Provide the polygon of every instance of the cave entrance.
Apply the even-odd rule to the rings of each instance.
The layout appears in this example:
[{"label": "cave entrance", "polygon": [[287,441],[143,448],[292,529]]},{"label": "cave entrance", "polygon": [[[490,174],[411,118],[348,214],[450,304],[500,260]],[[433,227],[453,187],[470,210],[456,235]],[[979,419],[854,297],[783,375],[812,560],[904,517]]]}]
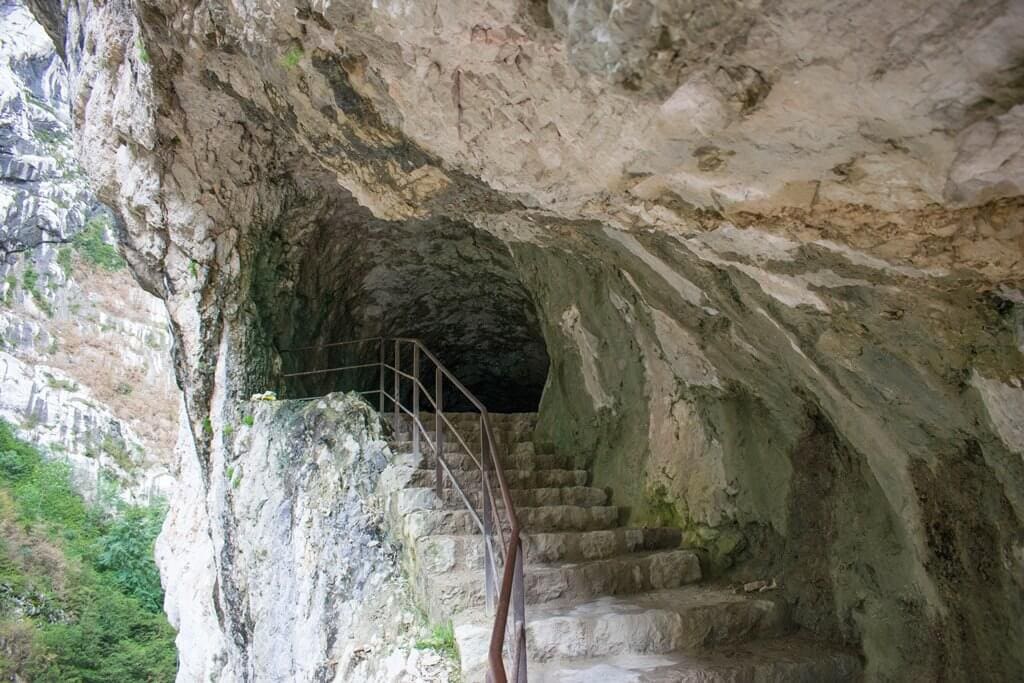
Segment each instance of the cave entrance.
[{"label": "cave entrance", "polygon": [[[255,297],[273,343],[280,352],[282,374],[378,362],[381,348],[376,340],[345,346],[325,346],[336,342],[377,337],[419,338],[492,412],[536,412],[548,373],[548,356],[534,303],[523,285],[507,247],[500,240],[470,224],[442,218],[396,222],[376,219],[350,200],[326,209],[300,230],[279,229],[258,260],[255,287],[264,293]],[[349,371],[288,377],[281,382],[284,397],[316,396],[339,390],[375,391],[379,383],[378,369],[367,367]],[[471,408],[460,396],[445,394],[446,409],[461,410]],[[410,346],[405,347],[403,363],[407,372],[411,367]],[[394,347],[385,350],[389,364],[393,362]],[[432,387],[433,375],[422,380]]]}]

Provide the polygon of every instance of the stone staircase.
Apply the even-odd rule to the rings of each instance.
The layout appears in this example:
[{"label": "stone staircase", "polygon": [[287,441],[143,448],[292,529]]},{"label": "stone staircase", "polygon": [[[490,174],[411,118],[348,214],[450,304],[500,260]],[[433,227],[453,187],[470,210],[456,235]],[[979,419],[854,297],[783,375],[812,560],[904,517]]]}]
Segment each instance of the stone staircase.
[{"label": "stone staircase", "polygon": [[[726,588],[703,585],[698,555],[681,547],[681,531],[673,528],[630,528],[619,525],[620,514],[604,490],[588,486],[588,472],[576,468],[569,458],[537,451],[531,439],[536,415],[490,415],[500,445],[501,461],[525,530],[527,625],[530,682],[636,682],[859,681],[862,667],[856,654],[804,638],[790,624],[784,603],[769,593],[737,594]],[[404,543],[403,561],[421,606],[434,624],[453,621],[465,683],[484,681],[492,618],[484,608],[482,539],[457,493],[449,485],[440,499],[434,492],[434,465],[426,456],[416,459],[408,441],[394,441],[395,460],[384,479],[391,533]],[[471,460],[449,438],[445,455],[479,510],[479,474]],[[470,445],[479,441],[479,432],[475,416],[449,416]]]}]

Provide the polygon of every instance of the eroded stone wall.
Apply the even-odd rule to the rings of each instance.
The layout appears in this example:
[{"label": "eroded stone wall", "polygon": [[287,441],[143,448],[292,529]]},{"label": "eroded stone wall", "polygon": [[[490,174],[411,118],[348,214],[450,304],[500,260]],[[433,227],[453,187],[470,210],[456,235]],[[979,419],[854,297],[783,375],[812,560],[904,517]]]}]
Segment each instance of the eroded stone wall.
[{"label": "eroded stone wall", "polygon": [[[533,290],[541,293],[552,369],[542,408],[542,436],[594,468],[595,485],[611,487],[616,503],[630,506],[633,521],[684,526],[690,543],[705,550],[711,571],[734,570],[749,578],[779,576],[800,623],[830,637],[863,644],[872,676],[935,676],[979,667],[1011,675],[1022,663],[1001,647],[1022,637],[1011,615],[1020,613],[1020,497],[1015,483],[1024,473],[1019,452],[997,435],[1008,408],[985,388],[990,381],[1012,393],[1019,371],[1013,306],[992,292],[945,291],[944,279],[911,272],[883,272],[757,231],[723,227],[687,241],[663,236],[618,234],[600,226],[582,227],[573,249],[525,244],[515,248]],[[982,615],[995,612],[1008,618],[995,621]]]}]

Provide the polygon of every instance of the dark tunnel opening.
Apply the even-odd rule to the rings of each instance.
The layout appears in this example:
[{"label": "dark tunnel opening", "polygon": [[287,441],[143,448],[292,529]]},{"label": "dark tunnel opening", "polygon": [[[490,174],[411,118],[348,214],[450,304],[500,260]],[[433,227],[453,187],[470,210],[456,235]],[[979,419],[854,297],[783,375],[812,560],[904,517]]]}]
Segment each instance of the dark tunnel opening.
[{"label": "dark tunnel opening", "polygon": [[[340,390],[375,391],[380,382],[377,366],[336,372],[319,372],[330,368],[379,363],[381,350],[378,341],[342,346],[326,346],[337,342],[380,337],[419,338],[491,412],[529,412],[537,409],[547,377],[549,359],[534,304],[521,281],[507,246],[495,237],[467,223],[440,218],[399,222],[375,219],[349,197],[300,222],[301,230],[288,221],[278,228],[257,258],[254,288],[261,319],[281,358],[280,394],[286,398],[313,397]],[[450,388],[443,394],[446,409],[467,411],[471,405]],[[434,367],[424,359],[421,375],[425,387],[434,387]],[[412,346],[402,348],[403,371],[412,372]],[[411,381],[401,382],[404,399],[411,398]],[[394,345],[384,349],[388,364],[394,364]],[[377,395],[367,395],[367,400],[377,406]],[[282,376],[301,372],[318,373],[286,377]],[[391,392],[392,375],[385,379]]]}]

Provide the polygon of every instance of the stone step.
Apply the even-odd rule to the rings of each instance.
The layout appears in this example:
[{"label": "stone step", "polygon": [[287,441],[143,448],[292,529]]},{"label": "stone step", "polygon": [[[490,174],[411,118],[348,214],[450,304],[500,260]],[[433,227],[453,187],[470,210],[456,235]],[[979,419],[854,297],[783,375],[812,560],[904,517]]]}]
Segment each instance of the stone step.
[{"label": "stone step", "polygon": [[[500,443],[512,443],[530,441],[536,425],[536,415],[523,414],[500,416],[491,412],[490,423],[496,440]],[[479,414],[471,413],[461,414],[445,413],[446,420],[468,441],[470,437],[479,440],[480,430]],[[410,418],[403,413],[400,418],[400,429],[397,438],[408,440],[409,434]],[[435,414],[420,411],[419,419],[428,431],[435,429]],[[384,417],[390,424],[393,413],[386,413]],[[444,428],[447,433],[449,429],[445,424]]]},{"label": "stone step", "polygon": [[[530,660],[534,665],[559,660],[584,659],[622,655],[646,655],[704,651],[710,648],[752,640],[783,637],[790,629],[783,601],[761,596],[736,595],[732,591],[695,586],[686,586],[623,597],[603,597],[593,601],[566,605],[539,605],[528,609],[527,643]],[[480,672],[484,670],[491,626],[488,622],[464,623],[457,624],[456,633],[464,672]]]},{"label": "stone step", "polygon": [[[554,469],[538,470],[528,470],[508,469],[504,471],[507,484],[510,489],[545,488],[572,486],[586,486],[588,478],[587,470]],[[435,470],[422,468],[413,471],[407,486],[414,487],[433,487],[435,479]],[[479,488],[481,478],[479,470],[456,473],[461,485],[467,488]],[[446,476],[445,486],[450,486]]]},{"label": "stone step", "polygon": [[[398,440],[389,440],[388,444],[393,452],[405,454],[413,452],[413,442],[404,437]],[[462,453],[465,449],[456,440],[445,441],[444,448],[445,453]],[[432,452],[426,441],[421,439],[420,449],[424,456]]]},{"label": "stone step", "polygon": [[[614,527],[618,522],[619,509],[615,506],[600,506],[584,507],[568,505],[516,508],[520,523],[524,529],[540,531],[587,531]],[[417,510],[404,515],[403,524],[406,539],[416,539],[433,534],[470,534],[478,532],[478,528],[470,512],[463,509]]]},{"label": "stone step", "polygon": [[682,540],[682,532],[677,528],[619,528],[573,533],[545,532],[524,532],[526,555],[530,564],[540,564],[567,561],[581,561],[607,558],[628,553],[678,548]]},{"label": "stone step", "polygon": [[[499,457],[503,470],[538,470],[561,469],[570,470],[574,468],[573,459],[567,456],[548,454],[522,453],[513,453]],[[475,459],[462,452],[446,453],[445,458],[450,468],[462,471],[471,471],[479,469]],[[428,470],[434,466],[433,455],[423,457],[421,467]]]},{"label": "stone step", "polygon": [[[498,453],[503,464],[510,462],[515,458],[523,458],[528,459],[532,456],[542,456],[555,457],[554,453],[549,450],[539,450],[531,440],[504,445]],[[403,439],[389,441],[389,446],[395,453],[412,453],[414,449],[412,441],[402,438]],[[453,438],[446,438],[443,451],[447,454],[465,454],[466,450],[460,442]],[[474,455],[478,455],[480,451],[479,435],[474,435],[473,440],[463,435],[467,443],[471,448]],[[421,455],[427,459],[432,459],[433,455],[432,449],[427,443],[425,439],[421,439],[420,448]],[[568,456],[560,456],[567,462],[572,462],[572,458]]]},{"label": "stone step", "polygon": [[527,634],[531,660],[541,662],[559,658],[580,658],[624,654],[663,654],[678,650],[692,651],[726,644],[785,635],[789,624],[784,603],[771,597],[755,596],[699,586],[688,586],[680,588],[654,591],[637,595],[602,597],[590,602],[558,605],[540,605],[530,610]]},{"label": "stone step", "polygon": [[[601,559],[637,552],[678,549],[681,542],[681,531],[674,528],[615,528],[617,529],[580,532],[549,532],[524,535],[524,545],[528,566]],[[456,571],[483,571],[483,545],[481,535],[433,535],[419,538],[416,542],[416,557],[422,570],[434,574]]]},{"label": "stone step", "polygon": [[[573,505],[585,507],[606,505],[608,496],[604,490],[592,487],[580,486],[567,486],[563,487],[554,487],[519,489],[509,489],[515,507],[536,507],[552,505]],[[465,503],[454,489],[450,488],[444,490],[443,500],[446,506],[461,506]],[[482,507],[482,496],[480,490],[467,491],[470,501],[478,510]],[[499,493],[495,490],[495,499],[499,509],[504,507],[504,503]]]},{"label": "stone step", "polygon": [[[509,490],[517,507],[539,507],[553,505],[573,505],[582,507],[603,506],[607,501],[607,495],[603,490],[591,487],[553,487]],[[432,487],[401,488],[392,495],[396,503],[395,509],[403,515],[415,510],[454,509],[463,509],[465,504],[462,498],[454,488],[449,487],[444,489],[442,499],[437,498]],[[482,510],[482,494],[479,488],[472,488],[465,493],[476,510]],[[505,508],[503,500],[497,493],[495,503],[499,511]]]},{"label": "stone step", "polygon": [[432,535],[419,538],[415,542],[415,556],[419,571],[427,574],[434,575],[457,571],[477,572],[481,577],[484,564],[484,548],[482,535],[450,534],[448,535]]},{"label": "stone step", "polygon": [[[533,428],[537,422],[538,416],[537,412],[523,413],[505,413],[489,412],[490,424],[496,429],[502,429]],[[454,412],[444,411],[445,417],[456,426],[473,425],[479,423],[479,413],[473,412]],[[421,419],[434,419],[434,412],[420,411]]]},{"label": "stone step", "polygon": [[[519,469],[524,470],[564,469],[575,469],[573,458],[564,455],[525,453],[513,453],[499,457],[503,470]],[[446,451],[445,458],[450,468],[460,471],[472,471],[480,469],[477,463],[479,458],[478,454],[470,456],[461,451]],[[434,469],[434,459],[432,453],[423,453],[418,462],[418,467],[425,469]]]},{"label": "stone step", "polygon": [[[862,666],[858,656],[849,650],[795,636],[728,645],[695,653],[678,652],[656,655],[616,655],[583,659],[553,661],[528,667],[529,680],[547,683],[590,683],[594,681],[605,683],[724,683],[753,682],[820,683],[851,683],[862,679]],[[464,671],[463,681],[469,683],[484,680],[482,666],[473,671]]]},{"label": "stone step", "polygon": [[[574,601],[592,600],[600,596],[634,594],[657,589],[674,588],[701,580],[701,572],[698,558],[692,551],[673,550],[648,553],[640,553],[584,562],[549,565],[528,565],[525,575],[526,601],[531,605],[559,600]],[[420,599],[427,608],[429,616],[435,621],[447,619],[465,610],[482,606],[485,598],[482,572],[472,571],[420,576]]]}]

